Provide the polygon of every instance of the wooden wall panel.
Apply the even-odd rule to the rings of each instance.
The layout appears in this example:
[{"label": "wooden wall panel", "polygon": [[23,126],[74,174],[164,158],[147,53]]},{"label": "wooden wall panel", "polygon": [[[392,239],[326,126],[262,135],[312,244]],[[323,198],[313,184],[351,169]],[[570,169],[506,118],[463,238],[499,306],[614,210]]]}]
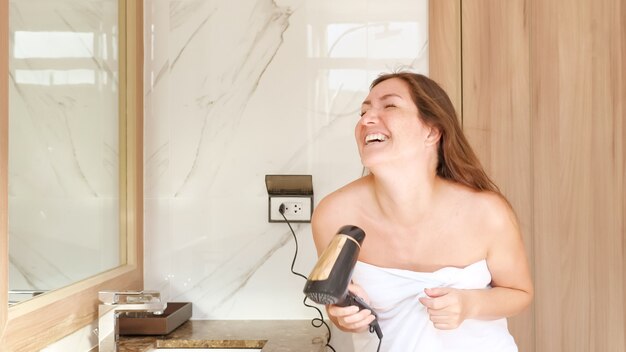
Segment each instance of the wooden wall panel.
[{"label": "wooden wall panel", "polygon": [[534,216],[535,226],[537,351],[624,351],[625,310],[624,303],[624,143],[625,57],[624,6],[620,0],[593,1],[589,0],[550,2],[533,0],[533,35],[531,40],[533,107],[533,131],[535,167]]},{"label": "wooden wall panel", "polygon": [[624,105],[625,18],[624,5],[615,0],[545,2],[533,0],[524,2],[467,1],[462,4],[462,97],[464,128],[488,169],[515,206],[522,224],[534,269],[537,292],[535,303],[535,318],[523,316],[512,321],[512,330],[520,342],[520,350],[554,351],[561,350],[624,350],[625,289],[624,230]]},{"label": "wooden wall panel", "polygon": [[[562,326],[569,323],[569,319],[564,318],[561,306],[563,291],[561,287],[561,251],[559,247],[562,240],[560,212],[562,203],[558,196],[559,178],[559,165],[555,161],[559,159],[560,145],[558,140],[561,133],[559,129],[559,69],[558,22],[559,4],[553,1],[532,2],[530,15],[531,21],[531,74],[532,78],[531,97],[531,116],[533,148],[533,217],[535,281],[535,323],[536,351],[564,351],[563,346]],[[552,58],[553,62],[541,61],[543,57]],[[541,46],[539,46],[538,33],[541,33]]]},{"label": "wooden wall panel", "polygon": [[462,114],[461,65],[461,0],[438,0],[429,2],[429,77],[438,82],[448,94],[459,116]]},{"label": "wooden wall panel", "polygon": [[[590,99],[592,91],[591,51],[590,19],[585,13],[585,3],[579,2],[560,7],[557,16],[548,20],[557,22],[557,46],[560,56],[550,58],[546,56],[537,57],[537,65],[545,64],[551,66],[558,61],[555,80],[559,83],[556,91],[558,95],[558,116],[537,116],[538,120],[557,118],[558,129],[552,132],[552,139],[546,143],[558,143],[559,152],[551,161],[560,167],[557,174],[544,175],[547,179],[558,180],[555,188],[560,205],[558,232],[554,234],[558,241],[551,249],[552,253],[559,248],[560,260],[560,272],[554,272],[554,268],[541,268],[543,273],[552,272],[548,279],[556,279],[560,281],[559,291],[561,298],[558,315],[562,321],[562,348],[567,351],[589,351],[591,330],[593,330],[591,305],[592,283],[589,278],[593,272],[592,233],[592,183],[590,166],[592,145],[593,111]],[[542,37],[538,34],[536,38],[538,52],[544,48]]]},{"label": "wooden wall panel", "polygon": [[[531,141],[529,73],[529,38],[527,8],[527,0],[504,1],[494,0],[462,1],[462,23],[463,129],[487,171],[513,206],[519,219],[531,267],[533,254]],[[521,351],[532,351],[534,347],[534,315],[532,306],[524,312],[509,320],[511,330]]]},{"label": "wooden wall panel", "polygon": [[626,329],[623,301],[624,294],[623,283],[626,273],[622,268],[625,259],[623,250],[624,232],[623,206],[624,194],[623,182],[624,140],[623,129],[626,94],[624,90],[624,73],[626,69],[626,57],[621,56],[621,50],[626,44],[626,39],[622,32],[624,24],[620,15],[626,7],[623,0],[604,0],[584,3],[582,10],[588,18],[588,27],[582,30],[589,35],[591,50],[585,54],[589,56],[591,77],[590,96],[579,97],[590,102],[590,115],[579,115],[581,119],[590,120],[591,129],[585,132],[591,135],[588,182],[592,199],[590,204],[585,203],[580,206],[590,218],[591,227],[589,232],[583,235],[589,237],[591,242],[590,285],[591,330],[588,350],[605,351],[625,351],[624,336]]},{"label": "wooden wall panel", "polygon": [[[626,62],[626,5],[622,2],[618,12],[619,19],[618,22],[620,25],[618,32],[621,35],[619,49],[615,50],[615,54],[619,56],[617,62],[622,62],[620,80],[617,90],[616,98],[620,103],[619,108],[616,109],[617,119],[621,120],[622,128],[621,137],[617,145],[621,144],[621,158],[616,158],[616,160],[621,160],[621,168],[616,168],[621,171],[620,175],[622,182],[621,189],[617,190],[616,195],[621,194],[621,211],[622,209],[621,222],[622,250],[622,297],[623,303],[622,307],[625,321],[626,319],[626,160],[626,68],[623,63]],[[623,346],[626,346],[626,326],[624,326],[622,332]]]},{"label": "wooden wall panel", "polygon": [[464,128],[488,170],[514,205],[522,224],[534,271],[535,289],[534,310],[512,321],[512,330],[520,345],[520,351],[626,351],[626,345],[626,211],[625,207],[626,107],[626,4],[620,0],[564,0],[552,1],[530,0],[504,1],[462,1],[462,99]]}]

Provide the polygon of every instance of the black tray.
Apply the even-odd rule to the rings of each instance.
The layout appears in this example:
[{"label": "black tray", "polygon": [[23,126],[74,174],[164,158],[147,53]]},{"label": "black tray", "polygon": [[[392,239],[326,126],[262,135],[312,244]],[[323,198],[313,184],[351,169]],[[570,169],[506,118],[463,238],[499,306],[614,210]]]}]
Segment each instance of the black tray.
[{"label": "black tray", "polygon": [[192,317],[192,304],[189,302],[168,302],[165,312],[159,316],[152,313],[127,313],[123,314],[118,318],[119,334],[122,335],[167,335]]}]

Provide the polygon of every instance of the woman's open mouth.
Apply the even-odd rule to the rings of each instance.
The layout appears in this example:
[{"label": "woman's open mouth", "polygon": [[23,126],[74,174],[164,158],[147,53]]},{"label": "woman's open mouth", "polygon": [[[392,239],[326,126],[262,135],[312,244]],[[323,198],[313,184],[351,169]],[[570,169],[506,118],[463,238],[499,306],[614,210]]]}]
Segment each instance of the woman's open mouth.
[{"label": "woman's open mouth", "polygon": [[384,142],[385,141],[389,138],[383,134],[379,133],[375,133],[373,134],[368,134],[365,138],[365,145],[368,145],[372,143]]}]

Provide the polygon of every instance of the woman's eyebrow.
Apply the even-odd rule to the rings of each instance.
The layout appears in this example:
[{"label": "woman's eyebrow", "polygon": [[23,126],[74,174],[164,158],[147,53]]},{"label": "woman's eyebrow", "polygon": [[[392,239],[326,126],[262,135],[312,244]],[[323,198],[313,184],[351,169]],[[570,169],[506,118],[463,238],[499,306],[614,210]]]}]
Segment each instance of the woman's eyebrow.
[{"label": "woman's eyebrow", "polygon": [[[399,95],[394,93],[389,93],[391,94],[386,94],[382,96],[379,100],[387,100],[385,99],[396,97],[401,99],[403,98]],[[365,100],[364,102],[363,100],[362,106],[365,105],[371,105],[371,101],[369,100]]]},{"label": "woman's eyebrow", "polygon": [[387,94],[381,97],[380,100],[383,100],[394,97],[401,98],[401,99],[403,98],[399,95],[394,93],[389,93],[391,94]]}]

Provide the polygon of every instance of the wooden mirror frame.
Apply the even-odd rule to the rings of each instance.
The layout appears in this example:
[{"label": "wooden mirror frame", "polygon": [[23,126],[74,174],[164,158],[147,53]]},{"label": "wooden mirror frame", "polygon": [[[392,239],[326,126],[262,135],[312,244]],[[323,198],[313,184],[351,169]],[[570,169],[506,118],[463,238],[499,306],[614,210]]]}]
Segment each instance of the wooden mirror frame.
[{"label": "wooden mirror frame", "polygon": [[76,283],[47,293],[8,308],[8,152],[9,14],[9,0],[0,0],[0,345],[3,351],[32,351],[39,350],[96,320],[98,307],[97,292],[104,289],[134,290],[143,288],[143,75],[143,2],[119,0],[120,32],[127,34],[120,37],[120,144],[127,152],[120,154],[120,233],[126,237],[126,242],[121,245],[119,258],[125,258],[126,264],[111,270]]}]

